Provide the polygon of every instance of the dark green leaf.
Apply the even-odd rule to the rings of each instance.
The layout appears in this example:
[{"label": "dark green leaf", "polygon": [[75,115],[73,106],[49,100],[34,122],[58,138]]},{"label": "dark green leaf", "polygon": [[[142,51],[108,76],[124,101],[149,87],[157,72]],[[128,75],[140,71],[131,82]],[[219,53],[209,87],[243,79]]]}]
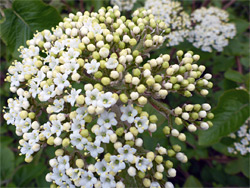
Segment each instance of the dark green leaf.
[{"label": "dark green leaf", "polygon": [[40,0],[33,0],[27,1],[19,0],[15,0],[12,5],[12,9],[6,9],[4,12],[6,18],[4,22],[0,24],[1,28],[0,33],[1,38],[7,46],[9,50],[17,57],[17,50],[21,45],[25,45],[27,40],[31,38],[32,34],[36,32],[36,30],[41,31],[44,29],[50,29],[61,21],[61,18],[59,14],[56,9],[44,3]]},{"label": "dark green leaf", "polygon": [[199,180],[193,176],[192,175],[188,177],[183,187],[185,188],[189,187],[193,188],[197,187],[201,188],[199,187],[203,187]]},{"label": "dark green leaf", "polygon": [[249,57],[243,57],[240,59],[240,63],[247,68],[249,68],[250,66],[250,64]]},{"label": "dark green leaf", "polygon": [[1,180],[3,180],[10,177],[14,169],[14,154],[8,147],[0,145],[1,149],[0,155],[1,157],[1,164],[0,162],[1,166],[0,168],[1,170]]},{"label": "dark green leaf", "polygon": [[214,126],[210,128],[206,131],[201,131],[199,135],[199,144],[202,145],[209,145],[214,143],[218,141],[221,137],[226,136],[232,132],[234,132],[238,130],[240,126],[242,126],[246,119],[248,118],[249,114],[249,95],[246,91],[242,90],[232,90],[225,92],[220,99],[217,107],[213,112],[215,115],[215,119],[214,117],[213,122]]},{"label": "dark green leaf", "polygon": [[226,79],[227,77],[227,79],[235,82],[242,83],[244,80],[244,76],[240,73],[237,71],[230,69],[227,71],[226,71],[224,75]]},{"label": "dark green leaf", "polygon": [[14,180],[17,184],[18,182],[18,187],[28,187],[26,186],[31,184],[30,183],[33,179],[37,177],[45,171],[47,167],[42,163],[40,163],[36,165],[34,163],[30,163],[23,166],[15,173],[14,178]]}]

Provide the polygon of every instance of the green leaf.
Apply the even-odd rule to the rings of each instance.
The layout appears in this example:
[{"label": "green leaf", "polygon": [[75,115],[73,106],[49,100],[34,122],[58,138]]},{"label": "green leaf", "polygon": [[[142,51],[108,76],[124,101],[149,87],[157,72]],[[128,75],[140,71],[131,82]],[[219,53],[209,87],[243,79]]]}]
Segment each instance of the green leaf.
[{"label": "green leaf", "polygon": [[229,80],[240,83],[244,82],[244,76],[240,73],[237,71],[230,69],[227,71],[226,71],[224,75],[226,79],[227,78]]},{"label": "green leaf", "polygon": [[225,169],[225,172],[229,174],[236,174],[240,172],[242,172],[246,177],[250,178],[249,165],[250,160],[249,157],[242,157],[229,163],[227,165]]},{"label": "green leaf", "polygon": [[15,173],[14,178],[14,180],[17,184],[18,187],[30,185],[31,181],[42,174],[47,168],[43,163],[39,163],[35,165],[33,162],[31,163],[23,166]]},{"label": "green leaf", "polygon": [[9,178],[12,173],[12,172],[14,169],[14,154],[8,147],[0,145],[1,149],[0,155],[1,157],[1,161],[0,159],[1,163],[0,163],[1,165],[1,180],[3,180]]},{"label": "green leaf", "polygon": [[240,59],[240,63],[247,68],[249,68],[250,67],[250,63],[249,59],[250,57],[249,56],[247,57],[243,57]]},{"label": "green leaf", "polygon": [[198,179],[191,175],[192,176],[189,176],[185,182],[183,187],[185,188],[190,187],[194,188],[195,187],[200,187],[198,188],[203,187],[201,183]]},{"label": "green leaf", "polygon": [[8,136],[1,136],[0,138],[1,142],[1,146],[6,146],[13,142],[14,139]]},{"label": "green leaf", "polygon": [[18,55],[17,49],[22,45],[26,45],[26,40],[30,39],[36,30],[41,31],[44,29],[50,29],[61,21],[61,18],[59,14],[56,9],[51,6],[44,3],[40,0],[31,0],[27,1],[19,0],[15,0],[12,5],[12,9],[6,9],[4,12],[6,18],[4,22],[0,24],[1,29],[0,32],[0,36],[3,41],[7,46],[10,51],[16,56]]},{"label": "green leaf", "polygon": [[234,22],[236,26],[237,34],[240,34],[246,31],[249,26],[250,26],[248,21],[243,19],[238,18],[231,21]]},{"label": "green leaf", "polygon": [[219,101],[217,108],[213,110],[214,115],[215,113],[215,117],[213,120],[213,127],[210,128],[206,131],[200,131],[199,134],[199,144],[202,145],[210,145],[220,140],[220,138],[238,130],[240,126],[242,126],[245,121],[249,116],[249,95],[246,91],[242,90],[229,90],[222,95]]}]

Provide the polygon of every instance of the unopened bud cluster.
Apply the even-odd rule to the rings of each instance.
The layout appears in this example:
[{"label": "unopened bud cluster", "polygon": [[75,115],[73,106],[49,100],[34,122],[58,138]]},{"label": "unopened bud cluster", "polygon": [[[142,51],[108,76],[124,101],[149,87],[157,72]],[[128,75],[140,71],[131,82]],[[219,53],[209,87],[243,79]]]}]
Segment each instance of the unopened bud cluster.
[{"label": "unopened bud cluster", "polygon": [[[163,21],[156,21],[150,10],[141,9],[134,12],[132,20],[126,19],[120,12],[118,6],[112,7],[102,8],[97,12],[88,12],[71,14],[55,28],[36,33],[33,38],[27,42],[27,47],[20,47],[22,61],[16,61],[9,67],[6,81],[10,82],[10,90],[18,96],[8,99],[8,105],[5,109],[4,117],[8,123],[16,126],[16,134],[23,137],[19,142],[21,154],[25,155],[25,162],[31,162],[35,153],[42,148],[50,146],[58,148],[55,153],[56,157],[49,161],[52,171],[46,175],[46,179],[54,187],[125,187],[124,175],[128,175],[137,180],[143,187],[161,187],[172,188],[173,184],[167,180],[176,177],[176,171],[172,163],[176,159],[184,163],[188,160],[179,145],[170,145],[166,148],[158,144],[151,152],[144,147],[143,133],[148,132],[154,136],[154,132],[157,131],[157,116],[146,111],[144,107],[149,101],[152,105],[160,103],[159,99],[164,99],[171,92],[191,97],[195,91],[204,96],[208,94],[208,88],[212,88],[211,75],[204,73],[206,67],[196,64],[200,57],[189,50],[186,54],[182,51],[177,52],[177,63],[171,63],[169,54],[163,54],[155,59],[148,59],[151,51],[161,46],[169,30]],[[212,124],[204,118],[212,119],[213,115],[210,111],[210,104],[192,105],[188,104],[171,110],[164,107],[158,108],[175,119],[177,125],[184,124],[190,131],[197,128],[206,129]],[[164,127],[163,133],[168,137],[173,136],[182,141],[186,141],[186,135],[169,125]]]}]

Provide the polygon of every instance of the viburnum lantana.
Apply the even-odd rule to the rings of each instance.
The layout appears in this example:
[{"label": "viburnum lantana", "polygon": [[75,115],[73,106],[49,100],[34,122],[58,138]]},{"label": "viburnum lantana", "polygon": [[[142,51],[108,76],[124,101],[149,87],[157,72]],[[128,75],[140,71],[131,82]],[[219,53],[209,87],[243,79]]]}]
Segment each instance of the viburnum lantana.
[{"label": "viburnum lantana", "polygon": [[[141,9],[134,12],[132,21],[120,15],[119,7],[115,7],[102,8],[97,12],[88,12],[71,14],[55,28],[36,33],[33,38],[27,42],[27,48],[20,47],[22,62],[16,61],[9,67],[6,79],[10,84],[10,90],[18,96],[8,99],[8,105],[5,109],[4,117],[8,124],[16,125],[16,134],[23,137],[19,142],[21,154],[25,155],[25,162],[31,162],[36,152],[45,147],[57,147],[54,158],[49,161],[52,171],[46,175],[46,179],[54,187],[117,187],[121,188],[130,183],[129,177],[140,186],[151,187],[174,187],[169,180],[177,175],[172,162],[175,158],[184,163],[188,160],[178,144],[165,147],[158,144],[152,152],[144,147],[142,134],[149,131],[152,137],[157,129],[157,115],[146,112],[144,106],[149,102],[169,118],[174,118],[176,124],[186,126],[189,131],[193,132],[200,128],[206,130],[213,124],[207,119],[213,119],[210,104],[185,104],[174,109],[170,109],[161,103],[159,99],[163,99],[170,93],[177,93],[186,97],[191,97],[195,91],[205,97],[213,84],[209,81],[212,76],[204,73],[205,66],[196,64],[200,57],[189,50],[186,54],[181,50],[177,52],[177,62],[169,63],[171,57],[167,54],[163,54],[154,59],[150,59],[150,52],[161,46],[169,30],[163,21],[156,21],[150,10]],[[172,136],[182,141],[186,141],[186,136],[169,124],[164,127],[162,133],[166,135],[166,139]]]},{"label": "viburnum lantana", "polygon": [[250,153],[250,118],[248,118],[244,124],[240,128],[237,132],[233,133],[232,133],[228,136],[234,140],[234,141],[232,145],[228,147],[228,152],[234,154],[246,155],[246,154]]},{"label": "viburnum lantana", "polygon": [[156,18],[161,20],[164,21],[167,26],[171,29],[171,34],[170,32],[168,36],[166,36],[168,39],[167,46],[175,46],[184,41],[184,39],[188,36],[189,30],[191,27],[191,23],[189,15],[184,11],[183,12],[183,7],[182,7],[180,2],[176,1],[168,0],[153,0],[155,1],[150,0],[146,0],[145,5],[145,9],[151,9],[152,13]]},{"label": "viburnum lantana", "polygon": [[228,23],[229,19],[229,15],[226,11],[216,7],[211,7],[207,8],[203,7],[195,10],[191,15],[192,28],[189,33],[188,40],[190,42],[197,48],[199,48],[203,51],[212,52],[213,47],[215,50],[220,52],[223,51],[223,48],[228,45],[229,39],[233,39],[235,37],[236,33],[236,29],[235,24],[231,23]]}]

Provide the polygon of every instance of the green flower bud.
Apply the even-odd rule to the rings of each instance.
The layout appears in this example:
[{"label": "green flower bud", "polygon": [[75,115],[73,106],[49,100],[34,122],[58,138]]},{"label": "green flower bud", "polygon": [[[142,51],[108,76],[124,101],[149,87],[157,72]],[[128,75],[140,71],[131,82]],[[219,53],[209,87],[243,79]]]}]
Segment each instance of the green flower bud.
[{"label": "green flower bud", "polygon": [[199,114],[197,112],[193,112],[191,113],[191,117],[193,120],[197,120],[199,118]]},{"label": "green flower bud", "polygon": [[138,131],[136,127],[130,127],[129,131],[135,136],[137,136],[139,132]]},{"label": "green flower bud", "polygon": [[134,141],[132,140],[128,140],[124,143],[132,147],[133,145],[134,147]]},{"label": "green flower bud", "polygon": [[110,153],[106,153],[104,156],[104,159],[107,163],[110,162],[111,153],[110,155]]},{"label": "green flower bud", "polygon": [[22,119],[23,119],[27,118],[28,114],[28,112],[24,110],[19,113],[21,114],[19,114]]},{"label": "green flower bud", "polygon": [[169,67],[169,62],[165,61],[164,61],[162,65],[162,69],[163,68],[165,69]]},{"label": "green flower bud", "polygon": [[84,117],[85,122],[90,123],[92,121],[92,117],[89,113],[88,115]]},{"label": "green flower bud", "polygon": [[176,144],[177,145],[173,145],[173,148],[175,152],[180,152],[181,150],[181,146],[180,146]]},{"label": "green flower bud", "polygon": [[154,78],[151,77],[146,80],[146,84],[149,86],[152,86],[155,82]]},{"label": "green flower bud", "polygon": [[155,158],[155,161],[159,164],[161,164],[163,161],[163,157],[159,155],[158,154]]},{"label": "green flower bud", "polygon": [[101,78],[103,75],[101,71],[98,71],[94,73],[94,77],[97,78]]},{"label": "green flower bud", "polygon": [[151,115],[149,118],[150,122],[155,123],[159,120],[158,119],[156,115]]},{"label": "green flower bud", "polygon": [[180,50],[176,52],[176,54],[178,57],[182,57],[184,53],[182,50]]},{"label": "green flower bud", "polygon": [[149,63],[145,63],[143,66],[144,71],[145,70],[147,69],[151,70],[151,67]]},{"label": "green flower bud", "polygon": [[211,121],[207,121],[207,122],[210,128],[211,126],[212,128],[213,124]]},{"label": "green flower bud", "polygon": [[104,90],[103,89],[103,86],[100,84],[98,83],[94,85],[94,88],[96,88],[100,91]]},{"label": "green flower bud", "polygon": [[81,135],[81,136],[85,137],[85,138],[89,136],[89,133],[87,129],[83,129],[83,131],[82,129],[80,133]]},{"label": "green flower bud", "polygon": [[160,83],[162,80],[162,76],[158,75],[154,75],[156,76],[154,78],[157,83]]},{"label": "green flower bud", "polygon": [[138,50],[134,50],[132,54],[134,56],[132,57],[137,57],[140,53]]},{"label": "green flower bud", "polygon": [[123,93],[119,95],[120,100],[124,103],[127,103],[128,99],[127,95]]},{"label": "green flower bud", "polygon": [[28,115],[28,116],[30,119],[34,119],[36,115],[34,112],[30,112]]},{"label": "green flower bud", "polygon": [[70,143],[70,142],[69,138],[64,138],[62,142],[62,146],[65,147],[67,147]]},{"label": "green flower bud", "polygon": [[195,79],[191,77],[189,77],[188,80],[190,84],[193,84],[195,81]]},{"label": "green flower bud", "polygon": [[81,159],[77,159],[75,163],[78,168],[83,168],[84,164],[84,161]]},{"label": "green flower bud", "polygon": [[174,90],[179,90],[180,89],[180,85],[178,84],[174,84],[173,87]]},{"label": "green flower bud", "polygon": [[85,48],[85,44],[83,43],[81,43],[78,45],[79,49],[83,51]]},{"label": "green flower bud", "polygon": [[49,145],[53,145],[54,143],[54,137],[52,136],[48,138],[47,143]]},{"label": "green flower bud", "polygon": [[104,86],[109,85],[111,80],[110,79],[109,77],[103,77],[101,80],[101,82]]},{"label": "green flower bud", "polygon": [[116,68],[117,72],[123,72],[124,70],[124,66],[120,64],[118,64],[118,66]]},{"label": "green flower bud", "polygon": [[145,173],[140,171],[138,173],[139,178],[143,179],[145,177]]},{"label": "green flower bud", "polygon": [[175,118],[175,122],[178,126],[179,125],[183,124],[182,119],[178,117]]},{"label": "green flower bud", "polygon": [[96,51],[94,51],[92,55],[94,59],[99,60],[100,58],[100,54]]},{"label": "green flower bud", "polygon": [[50,188],[57,188],[57,185],[53,183],[51,185],[50,183]]},{"label": "green flower bud", "polygon": [[191,97],[192,95],[190,91],[185,91],[184,94],[185,97]]},{"label": "green flower bud", "polygon": [[118,35],[114,35],[113,41],[116,43],[120,42],[120,37]]},{"label": "green flower bud", "polygon": [[140,69],[136,68],[137,69],[133,69],[133,75],[137,77],[139,77],[141,73]]},{"label": "green flower bud", "polygon": [[163,132],[165,135],[169,135],[170,133],[170,127],[166,126],[163,128]]},{"label": "green flower bud", "polygon": [[208,119],[213,119],[214,118],[214,114],[210,112],[210,113],[207,114]]},{"label": "green flower bud", "polygon": [[130,39],[129,43],[131,46],[135,46],[137,43],[136,39],[132,38],[133,39]]},{"label": "green flower bud", "polygon": [[199,110],[200,112],[201,106],[200,104],[199,104],[195,104],[194,106],[194,110],[198,112]]},{"label": "green flower bud", "polygon": [[172,168],[173,166],[173,162],[172,162],[169,160],[168,159],[165,163],[165,166],[168,168]]},{"label": "green flower bud", "polygon": [[139,94],[140,93],[144,93],[146,89],[146,87],[142,84],[141,84],[136,88]]},{"label": "green flower bud", "polygon": [[170,82],[173,84],[177,83],[177,81],[178,81],[176,77],[172,76],[171,78],[170,76]]},{"label": "green flower bud", "polygon": [[119,47],[120,49],[124,49],[126,45],[124,42],[119,42]]},{"label": "green flower bud", "polygon": [[208,88],[212,88],[213,87],[213,83],[212,82],[208,82],[207,86]]},{"label": "green flower bud", "polygon": [[169,157],[173,157],[175,155],[175,151],[171,149],[169,149],[167,153]]}]

